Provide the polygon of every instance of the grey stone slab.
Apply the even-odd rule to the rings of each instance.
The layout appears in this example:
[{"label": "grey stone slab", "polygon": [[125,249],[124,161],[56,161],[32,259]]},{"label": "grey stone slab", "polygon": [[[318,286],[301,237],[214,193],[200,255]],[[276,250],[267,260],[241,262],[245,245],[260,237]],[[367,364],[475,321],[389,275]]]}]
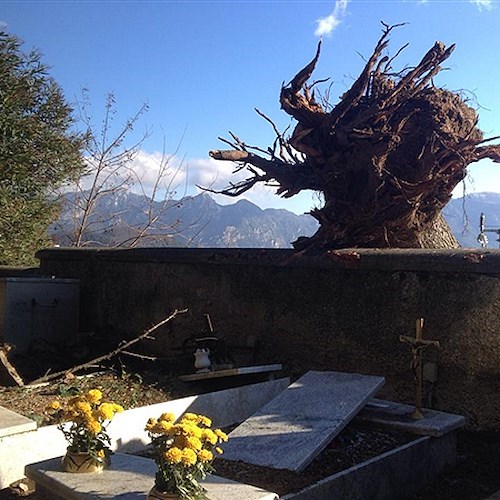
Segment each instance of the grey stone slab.
[{"label": "grey stone slab", "polygon": [[249,463],[280,469],[299,471],[306,467],[349,422],[365,404],[384,384],[384,377],[334,372],[317,372],[311,371],[299,379],[230,433],[230,438],[224,447],[224,460],[239,460]]},{"label": "grey stone slab", "polygon": [[208,380],[216,378],[231,377],[242,375],[262,374],[275,372],[282,370],[282,364],[271,364],[269,365],[249,366],[245,367],[211,371],[202,373],[197,373],[180,376],[179,379],[186,382]]},{"label": "grey stone slab", "polygon": [[438,437],[464,426],[467,420],[463,416],[429,409],[423,409],[422,411],[424,418],[420,420],[414,420],[410,416],[414,409],[414,406],[378,399],[371,399],[367,404],[356,416],[357,421],[376,423],[390,429],[403,431],[419,435],[426,435]]},{"label": "grey stone slab", "polygon": [[[109,468],[100,473],[86,474],[80,474],[61,472],[60,457],[26,466],[26,476],[36,482],[38,490],[50,500],[93,500],[102,499],[143,500],[154,484],[156,465],[153,460],[124,454],[114,454],[111,459],[111,464]],[[277,495],[257,487],[240,483],[212,475],[201,483],[207,489],[210,500],[279,500]]]},{"label": "grey stone slab", "polygon": [[0,406],[0,438],[11,435],[36,430],[37,426],[36,422],[30,419],[5,408]]}]

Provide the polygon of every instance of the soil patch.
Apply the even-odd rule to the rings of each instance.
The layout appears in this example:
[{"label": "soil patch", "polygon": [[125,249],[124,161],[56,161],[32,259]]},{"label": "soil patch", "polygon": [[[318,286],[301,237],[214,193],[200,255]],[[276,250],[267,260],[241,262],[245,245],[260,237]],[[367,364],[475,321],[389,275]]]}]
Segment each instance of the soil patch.
[{"label": "soil patch", "polygon": [[186,387],[174,378],[145,375],[118,373],[110,371],[78,377],[70,376],[64,379],[53,382],[35,386],[15,387],[0,387],[0,405],[34,420],[40,425],[45,425],[44,412],[47,406],[55,399],[60,399],[95,388],[101,389],[106,399],[120,404],[126,409],[134,408],[172,400],[186,395]]},{"label": "soil patch", "polygon": [[283,469],[274,469],[245,463],[238,461],[231,461],[220,459],[214,460],[214,466],[218,475],[241,482],[254,485],[276,493],[281,496],[288,493],[296,492],[323,479],[348,468],[391,450],[416,439],[415,435],[397,432],[392,432],[355,424],[350,424],[333,440],[329,444],[322,453],[301,472],[295,472]]}]

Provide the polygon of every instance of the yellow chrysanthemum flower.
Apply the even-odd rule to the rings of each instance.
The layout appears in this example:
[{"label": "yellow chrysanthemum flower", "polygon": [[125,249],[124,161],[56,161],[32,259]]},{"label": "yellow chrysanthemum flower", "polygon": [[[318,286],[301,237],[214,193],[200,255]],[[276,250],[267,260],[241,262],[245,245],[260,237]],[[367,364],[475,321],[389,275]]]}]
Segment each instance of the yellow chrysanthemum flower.
[{"label": "yellow chrysanthemum flower", "polygon": [[157,421],[155,418],[149,418],[146,425],[146,430],[148,430],[156,425]]},{"label": "yellow chrysanthemum flower", "polygon": [[120,413],[124,411],[124,409],[122,405],[115,403],[109,403],[112,404],[113,409],[114,413]]},{"label": "yellow chrysanthemum flower", "polygon": [[207,442],[208,442],[213,445],[214,445],[218,442],[218,438],[215,432],[210,429],[203,429],[202,432],[202,439]]},{"label": "yellow chrysanthemum flower", "polygon": [[56,401],[52,401],[49,406],[49,409],[55,410],[59,410],[61,407],[61,405],[59,401],[55,400]]},{"label": "yellow chrysanthemum flower", "polygon": [[180,431],[186,435],[187,436],[194,436],[198,438],[201,438],[202,434],[202,429],[201,429],[196,425],[194,423],[190,422],[190,423],[179,424]]},{"label": "yellow chrysanthemum flower", "polygon": [[73,406],[80,402],[87,402],[86,398],[82,396],[78,395],[73,397],[68,400],[68,404],[69,406]]},{"label": "yellow chrysanthemum flower", "polygon": [[206,416],[200,415],[198,417],[198,423],[200,423],[206,426],[207,427],[211,427],[212,423],[212,420]]},{"label": "yellow chrysanthemum flower", "polygon": [[181,421],[198,421],[198,415],[193,413],[185,413],[183,416]]},{"label": "yellow chrysanthemum flower", "polygon": [[164,457],[167,461],[168,462],[172,464],[180,463],[182,459],[183,455],[183,454],[182,450],[176,447],[172,447],[164,453]]},{"label": "yellow chrysanthemum flower", "polygon": [[203,449],[198,452],[198,459],[202,462],[208,462],[214,459],[213,454],[211,451],[204,449]]},{"label": "yellow chrysanthemum flower", "polygon": [[197,455],[192,449],[188,448],[184,448],[182,451],[182,458],[181,460],[183,464],[188,465],[192,465],[196,464],[197,459]]},{"label": "yellow chrysanthemum flower", "polygon": [[80,413],[85,414],[91,414],[92,410],[92,408],[89,402],[85,401],[79,401],[74,404],[76,410]]},{"label": "yellow chrysanthemum flower", "polygon": [[169,422],[173,423],[176,419],[176,415],[170,412],[168,412],[160,415],[159,420],[162,421]]},{"label": "yellow chrysanthemum flower", "polygon": [[174,425],[169,421],[162,420],[158,422],[157,426],[161,431],[163,434],[167,434],[167,436],[174,427]]},{"label": "yellow chrysanthemum flower", "polygon": [[187,447],[191,449],[196,451],[201,450],[202,446],[202,443],[200,439],[194,436],[191,436],[187,438]]},{"label": "yellow chrysanthemum flower", "polygon": [[224,453],[223,449],[219,447],[215,447],[215,451],[219,454],[223,454]]},{"label": "yellow chrysanthemum flower", "polygon": [[110,420],[113,418],[114,414],[113,404],[105,402],[101,404],[100,404],[98,408],[98,414],[101,419],[106,420]]},{"label": "yellow chrysanthemum flower", "polygon": [[227,442],[228,440],[228,436],[226,433],[219,429],[214,429],[213,433],[214,432],[221,442]]},{"label": "yellow chrysanthemum flower", "polygon": [[102,393],[100,390],[96,389],[92,389],[87,392],[86,398],[89,403],[96,404],[102,399]]},{"label": "yellow chrysanthemum flower", "polygon": [[89,419],[85,424],[87,428],[92,434],[96,435],[100,433],[102,429],[102,428],[101,424],[97,421],[93,419]]}]

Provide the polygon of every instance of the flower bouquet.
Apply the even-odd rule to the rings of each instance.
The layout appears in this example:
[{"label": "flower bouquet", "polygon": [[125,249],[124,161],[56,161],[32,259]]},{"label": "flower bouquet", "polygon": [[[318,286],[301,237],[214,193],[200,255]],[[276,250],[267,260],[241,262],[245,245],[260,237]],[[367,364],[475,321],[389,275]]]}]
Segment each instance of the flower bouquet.
[{"label": "flower bouquet", "polygon": [[164,413],[158,419],[150,418],[147,423],[145,429],[148,433],[154,450],[154,458],[158,468],[154,488],[150,491],[148,499],[177,498],[185,500],[201,500],[206,499],[206,491],[198,482],[214,471],[212,462],[216,454],[222,454],[223,450],[217,445],[228,440],[227,435],[220,429],[211,429],[212,421],[205,416],[188,412],[175,424],[175,414]]},{"label": "flower bouquet", "polygon": [[122,406],[112,402],[104,401],[101,391],[97,389],[93,389],[84,394],[74,396],[65,401],[54,400],[47,409],[50,421],[55,421],[69,443],[66,454],[62,462],[63,470],[70,472],[93,472],[101,470],[109,464],[109,458],[111,454],[110,445],[110,439],[106,431],[106,426],[116,413],[124,411]]}]

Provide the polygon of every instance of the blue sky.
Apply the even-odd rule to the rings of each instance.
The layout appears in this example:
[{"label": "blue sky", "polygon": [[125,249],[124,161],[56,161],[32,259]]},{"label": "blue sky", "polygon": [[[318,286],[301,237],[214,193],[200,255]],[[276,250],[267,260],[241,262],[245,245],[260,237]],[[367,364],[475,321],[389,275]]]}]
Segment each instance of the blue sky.
[{"label": "blue sky", "polygon": [[[415,64],[436,40],[458,46],[435,83],[451,90],[468,90],[477,102],[481,127],[487,136],[500,135],[500,3],[496,0],[384,0],[293,1],[266,0],[92,1],[0,0],[0,26],[24,40],[26,49],[36,47],[44,54],[43,61],[51,66],[51,74],[62,87],[69,102],[76,102],[83,88],[89,88],[92,118],[99,124],[106,94],[113,91],[117,105],[116,124],[122,123],[146,101],[150,107],[136,129],[137,134],[152,130],[137,164],[138,169],[153,169],[164,140],[167,150],[173,152],[181,141],[178,158],[184,158],[178,184],[187,183],[190,194],[195,192],[194,184],[224,186],[230,176],[232,166],[210,160],[207,151],[225,146],[216,139],[231,130],[248,143],[265,147],[273,142],[274,135],[268,124],[255,113],[254,107],[259,108],[284,129],[291,121],[280,109],[278,101],[281,83],[290,80],[313,56],[320,35],[323,39],[322,55],[313,78],[330,77],[334,84],[331,95],[335,99],[350,87],[381,34],[381,20],[388,24],[409,23],[393,32],[389,51],[393,54],[407,41],[411,45],[396,59],[395,68]],[[467,186],[468,191],[500,191],[500,166],[485,160],[470,169],[472,180]],[[287,202],[273,194],[273,189],[261,187],[245,196],[263,207],[284,207],[300,213],[308,210],[312,203],[309,194]]]}]

